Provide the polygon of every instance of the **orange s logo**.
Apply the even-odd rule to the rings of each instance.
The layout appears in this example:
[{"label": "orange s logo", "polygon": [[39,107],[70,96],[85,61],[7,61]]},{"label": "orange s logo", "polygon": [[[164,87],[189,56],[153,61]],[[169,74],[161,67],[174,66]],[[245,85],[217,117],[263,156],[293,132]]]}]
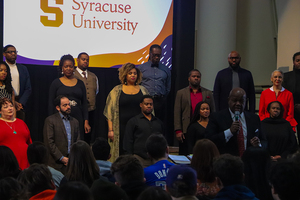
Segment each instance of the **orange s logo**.
[{"label": "orange s logo", "polygon": [[[63,22],[63,12],[60,8],[56,7],[49,7],[48,4],[48,0],[40,0],[40,6],[44,13],[48,13],[55,14],[56,18],[55,20],[50,20],[49,21],[48,16],[40,16],[40,20],[41,22],[44,26],[59,27]],[[55,0],[57,5],[58,4],[63,5],[63,0]]]}]

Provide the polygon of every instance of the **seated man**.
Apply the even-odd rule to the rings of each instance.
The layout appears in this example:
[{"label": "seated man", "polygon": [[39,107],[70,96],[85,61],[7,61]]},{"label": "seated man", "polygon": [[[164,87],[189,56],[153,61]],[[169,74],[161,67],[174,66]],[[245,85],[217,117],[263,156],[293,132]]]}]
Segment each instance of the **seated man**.
[{"label": "seated man", "polygon": [[239,157],[230,155],[231,154],[226,154],[222,155],[214,161],[213,165],[213,169],[216,176],[221,189],[216,196],[215,200],[221,199],[220,200],[244,199],[251,200],[258,200],[253,192],[245,186],[243,185],[244,173],[244,165],[242,161]]},{"label": "seated man", "polygon": [[144,172],[146,180],[146,184],[149,186],[159,186],[165,189],[165,184],[166,184],[165,180],[170,167],[174,165],[174,164],[168,161],[169,148],[167,144],[167,142],[163,135],[158,133],[159,134],[153,134],[147,139],[146,144],[147,153],[152,160],[154,164],[148,167],[144,168]]}]

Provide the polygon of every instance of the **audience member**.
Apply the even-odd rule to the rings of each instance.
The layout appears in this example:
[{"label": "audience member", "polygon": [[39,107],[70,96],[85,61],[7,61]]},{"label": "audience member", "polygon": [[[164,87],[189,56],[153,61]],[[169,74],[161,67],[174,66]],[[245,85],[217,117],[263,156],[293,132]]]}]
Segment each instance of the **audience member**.
[{"label": "audience member", "polygon": [[213,169],[219,183],[221,189],[218,193],[215,198],[215,200],[224,200],[241,199],[254,200],[258,200],[255,196],[255,195],[250,189],[243,185],[244,173],[244,166],[242,161],[240,157],[233,156],[229,154],[223,154],[213,162]]},{"label": "audience member", "polygon": [[24,185],[26,191],[29,199],[32,200],[44,199],[48,200],[53,199],[54,196],[56,192],[55,187],[55,186],[52,180],[52,176],[49,170],[46,165],[42,164],[38,164],[37,163],[30,165],[28,168],[23,170],[20,174],[18,178],[19,182]]},{"label": "audience member", "polygon": [[300,198],[300,189],[299,191],[300,185],[300,170],[299,166],[295,163],[289,162],[279,162],[271,169],[269,177],[269,181],[271,186],[271,190],[274,200],[299,200]]},{"label": "audience member", "polygon": [[[174,108],[174,129],[176,133],[176,137],[179,142],[179,154],[187,155],[189,153],[188,144],[186,138],[187,130],[193,116],[194,112],[200,112],[195,110],[197,104],[202,101],[206,101],[211,107],[212,112],[215,110],[214,105],[214,100],[213,95],[211,91],[205,88],[200,86],[201,80],[201,75],[200,70],[194,69],[189,72],[188,82],[189,80],[189,86],[177,91]],[[190,150],[192,151],[192,147]]]},{"label": "audience member", "polygon": [[217,193],[220,189],[214,173],[213,170],[213,160],[217,158],[220,155],[218,149],[215,144],[211,141],[207,139],[202,139],[198,141],[197,141],[195,147],[194,145],[193,155],[191,163],[191,167],[195,169],[197,173],[197,191],[196,195],[198,199],[204,199],[211,198],[215,197]]},{"label": "audience member", "polygon": [[96,160],[96,162],[100,169],[100,175],[104,175],[108,173],[110,173],[110,168],[112,163],[109,161],[107,160],[109,160],[111,156],[110,151],[111,148],[108,142],[105,138],[99,137],[97,137],[92,147],[92,151],[94,156]]},{"label": "audience member", "polygon": [[164,190],[160,187],[158,187],[152,186],[154,187],[149,187],[140,194],[137,200],[154,200],[152,199],[159,200],[172,200],[171,196]]},{"label": "audience member", "polygon": [[197,186],[197,175],[195,170],[188,166],[184,165],[175,165],[171,167],[167,176],[166,183],[166,190],[171,196],[173,200],[179,199],[182,200],[197,200],[196,196]]},{"label": "audience member", "polygon": [[231,90],[238,87],[243,89],[245,92],[245,106],[246,104],[245,110],[254,113],[255,111],[255,91],[253,79],[251,72],[247,70],[240,67],[241,57],[237,51],[232,51],[228,56],[229,67],[219,71],[216,77],[213,92],[216,109],[218,111],[222,110],[227,108],[227,100]]},{"label": "audience member", "polygon": [[6,98],[10,99],[13,103],[15,102],[15,98],[12,85],[12,80],[11,76],[10,69],[7,63],[3,61],[0,61],[0,98]]},{"label": "audience member", "polygon": [[259,117],[251,112],[244,111],[246,100],[246,95],[245,91],[241,88],[235,88],[229,93],[228,104],[228,108],[212,114],[206,129],[206,138],[210,139],[215,143],[219,150],[220,154],[228,153],[233,155],[237,155],[241,156],[247,147],[251,146],[255,146],[266,145],[265,137],[261,131],[261,127]]},{"label": "audience member", "polygon": [[143,168],[140,162],[137,158],[132,155],[125,155],[118,157],[114,163],[112,164],[111,171],[116,180],[116,185],[121,187],[126,193],[128,196],[130,200],[136,200],[140,193],[147,188],[145,183],[144,172]]},{"label": "audience member", "polygon": [[151,160],[152,160],[154,164],[148,167],[144,168],[144,175],[146,180],[146,184],[149,186],[159,186],[165,189],[166,182],[165,181],[170,167],[174,165],[174,164],[168,161],[169,148],[166,140],[162,134],[158,133],[157,134],[153,134],[147,139],[146,144],[146,149],[149,156]]},{"label": "audience member", "polygon": [[[30,165],[35,164],[33,163],[43,164],[47,165],[49,157],[49,152],[47,148],[44,143],[36,141],[34,142],[28,146],[27,153],[28,160]],[[58,188],[61,181],[64,176],[61,172],[49,166],[47,166],[50,171],[52,175],[52,180],[54,181],[56,188]]]},{"label": "audience member", "polygon": [[24,190],[21,184],[14,178],[10,177],[5,177],[7,178],[0,179],[0,194],[1,200],[27,200]]},{"label": "audience member", "polygon": [[71,181],[79,181],[86,184],[89,188],[90,188],[94,181],[100,178],[100,170],[93,155],[92,151],[90,147],[86,142],[80,140],[75,143],[72,146],[70,151],[69,160],[66,171],[65,176],[61,182],[60,186],[61,186],[65,183]]},{"label": "audience member", "polygon": [[45,144],[49,150],[50,154],[48,163],[52,167],[57,170],[58,170],[64,174],[65,173],[68,162],[70,150],[72,144],[79,140],[80,135],[79,126],[78,120],[70,116],[71,108],[69,99],[66,96],[60,95],[54,99],[54,104],[58,112],[46,118],[44,125],[43,135]]},{"label": "audience member", "polygon": [[138,158],[144,167],[149,167],[152,163],[148,155],[147,156],[147,151],[145,145],[146,141],[150,135],[156,132],[163,133],[164,135],[164,127],[163,122],[152,114],[153,110],[153,98],[149,95],[144,95],[141,99],[140,103],[141,113],[130,119],[127,123],[124,138],[123,145],[124,149],[127,154],[131,154]]},{"label": "audience member", "polygon": [[[93,197],[90,190],[89,189],[86,185],[86,184],[79,182],[75,181],[73,182],[69,182],[65,184],[59,188],[58,189],[53,200],[93,200]],[[97,200],[96,198],[95,200]]]},{"label": "audience member", "polygon": [[136,68],[134,64],[130,63],[125,63],[119,70],[119,79],[121,84],[114,87],[110,92],[107,98],[106,103],[104,110],[104,114],[107,119],[108,125],[108,137],[111,148],[111,162],[115,161],[119,156],[124,154],[123,145],[123,140],[125,132],[126,125],[128,121],[133,117],[140,113],[140,109],[139,104],[141,99],[143,95],[148,94],[148,92],[146,88],[140,85],[139,85],[142,79],[142,74],[138,68]]},{"label": "audience member", "polygon": [[10,177],[17,178],[21,170],[19,167],[18,161],[17,160],[12,150],[9,148],[5,146],[0,146],[0,180],[6,177]]}]

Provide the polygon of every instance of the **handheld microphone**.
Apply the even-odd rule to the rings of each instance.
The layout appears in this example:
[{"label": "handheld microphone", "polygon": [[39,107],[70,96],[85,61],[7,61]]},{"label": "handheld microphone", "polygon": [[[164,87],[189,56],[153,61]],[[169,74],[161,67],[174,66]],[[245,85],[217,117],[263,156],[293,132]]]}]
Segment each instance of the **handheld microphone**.
[{"label": "handheld microphone", "polygon": [[235,115],[234,118],[235,116],[235,121],[239,121],[240,112],[239,111],[235,111]]}]

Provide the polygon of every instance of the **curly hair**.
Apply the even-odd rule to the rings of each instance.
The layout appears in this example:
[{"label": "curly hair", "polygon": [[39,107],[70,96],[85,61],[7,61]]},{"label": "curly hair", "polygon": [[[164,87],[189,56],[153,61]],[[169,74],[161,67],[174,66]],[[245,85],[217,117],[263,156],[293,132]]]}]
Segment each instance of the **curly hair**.
[{"label": "curly hair", "polygon": [[64,64],[64,62],[68,60],[72,62],[75,69],[75,61],[72,55],[68,54],[67,55],[63,55],[60,59],[58,69],[58,73],[60,77],[62,74],[62,68]]},{"label": "curly hair", "polygon": [[119,69],[119,79],[122,84],[125,84],[126,80],[126,77],[130,70],[135,69],[136,69],[137,73],[137,76],[136,85],[140,84],[142,79],[142,75],[141,71],[137,68],[136,67],[134,64],[130,63],[126,63],[120,68]]},{"label": "curly hair", "polygon": [[0,65],[5,65],[5,66],[7,70],[7,75],[4,81],[3,82],[3,83],[5,86],[6,91],[10,94],[12,94],[13,89],[12,86],[11,82],[12,80],[11,75],[10,68],[6,62],[2,61],[0,61]]}]

